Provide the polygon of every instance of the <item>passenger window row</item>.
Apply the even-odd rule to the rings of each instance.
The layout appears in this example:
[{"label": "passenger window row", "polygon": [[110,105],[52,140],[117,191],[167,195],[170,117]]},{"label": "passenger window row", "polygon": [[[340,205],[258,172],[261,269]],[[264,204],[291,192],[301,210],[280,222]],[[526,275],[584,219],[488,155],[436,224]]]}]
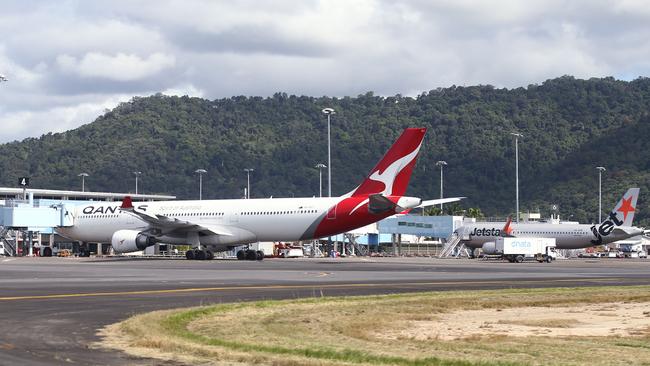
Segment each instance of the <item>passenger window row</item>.
[{"label": "passenger window row", "polygon": [[216,213],[175,213],[169,214],[166,216],[174,217],[178,217],[197,216],[224,216],[225,213],[221,212],[221,213],[214,212]]},{"label": "passenger window row", "polygon": [[293,210],[289,211],[271,211],[249,212],[243,212],[240,214],[244,216],[248,216],[255,215],[253,216],[262,215],[273,215],[294,214],[316,213],[317,213],[317,210]]}]

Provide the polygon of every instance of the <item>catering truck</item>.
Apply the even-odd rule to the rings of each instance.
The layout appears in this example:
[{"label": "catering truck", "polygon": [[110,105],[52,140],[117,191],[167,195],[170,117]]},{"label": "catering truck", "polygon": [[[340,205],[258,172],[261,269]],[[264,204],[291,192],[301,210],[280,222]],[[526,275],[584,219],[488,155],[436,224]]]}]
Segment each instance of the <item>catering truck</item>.
[{"label": "catering truck", "polygon": [[519,263],[523,261],[527,258],[533,258],[540,262],[547,262],[549,263],[557,257],[556,248],[556,238],[537,238],[515,237],[498,237],[495,242],[495,252],[511,262],[515,262]]}]

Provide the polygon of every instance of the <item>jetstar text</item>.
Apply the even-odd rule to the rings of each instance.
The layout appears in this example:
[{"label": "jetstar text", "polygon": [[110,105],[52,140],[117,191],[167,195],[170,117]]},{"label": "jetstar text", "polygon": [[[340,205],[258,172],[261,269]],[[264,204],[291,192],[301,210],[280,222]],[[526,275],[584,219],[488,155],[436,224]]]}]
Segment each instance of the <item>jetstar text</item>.
[{"label": "jetstar text", "polygon": [[501,230],[499,229],[494,228],[488,229],[490,228],[484,228],[480,229],[478,228],[474,228],[474,229],[470,234],[470,236],[491,236],[495,237],[497,236],[501,236]]},{"label": "jetstar text", "polygon": [[590,228],[595,238],[590,241],[595,245],[600,245],[603,241],[603,237],[608,236],[612,232],[614,228],[622,225],[623,221],[619,220],[615,211],[611,211],[607,219],[608,220],[603,221],[597,228],[595,224]]}]

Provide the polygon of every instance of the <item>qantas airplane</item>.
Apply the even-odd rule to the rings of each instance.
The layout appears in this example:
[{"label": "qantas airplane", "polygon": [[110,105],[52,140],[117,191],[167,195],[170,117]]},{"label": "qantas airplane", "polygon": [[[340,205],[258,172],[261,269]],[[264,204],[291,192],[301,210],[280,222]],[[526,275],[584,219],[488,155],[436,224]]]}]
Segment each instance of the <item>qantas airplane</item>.
[{"label": "qantas airplane", "polygon": [[[259,241],[291,241],[308,240],[341,234],[413,208],[456,201],[461,198],[450,198],[423,202],[420,198],[404,196],[426,131],[424,128],[407,128],[361,184],[351,192],[340,197],[322,198],[285,198],[150,202],[133,204],[128,196],[121,204],[93,204],[77,207],[72,214],[74,222],[72,226],[56,228],[58,233],[70,239],[86,242],[111,243],[116,253],[127,253],[142,250],[157,243],[177,245],[190,245],[195,248],[186,252],[187,259],[212,259],[214,251],[230,250],[234,247]],[[264,253],[246,249],[237,253],[237,259],[262,260]]]},{"label": "qantas airplane", "polygon": [[495,239],[500,236],[539,237],[548,238],[556,238],[556,249],[577,249],[606,244],[643,234],[645,230],[632,226],[637,201],[639,194],[639,188],[630,188],[602,223],[596,225],[584,224],[550,224],[546,223],[520,224],[512,224],[510,220],[505,224],[501,223],[486,223],[466,224],[456,230],[464,244],[471,249],[481,248],[485,254],[495,254]]}]

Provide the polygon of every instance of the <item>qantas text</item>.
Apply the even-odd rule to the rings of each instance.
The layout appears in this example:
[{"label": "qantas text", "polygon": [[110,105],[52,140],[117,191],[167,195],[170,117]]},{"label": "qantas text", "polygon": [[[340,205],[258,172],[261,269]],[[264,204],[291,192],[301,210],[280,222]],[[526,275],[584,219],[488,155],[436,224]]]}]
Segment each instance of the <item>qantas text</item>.
[{"label": "qantas text", "polygon": [[[87,206],[82,209],[83,214],[89,215],[106,214],[115,214],[121,211],[119,206]],[[147,205],[141,205],[136,208],[139,210],[146,211]]]}]

